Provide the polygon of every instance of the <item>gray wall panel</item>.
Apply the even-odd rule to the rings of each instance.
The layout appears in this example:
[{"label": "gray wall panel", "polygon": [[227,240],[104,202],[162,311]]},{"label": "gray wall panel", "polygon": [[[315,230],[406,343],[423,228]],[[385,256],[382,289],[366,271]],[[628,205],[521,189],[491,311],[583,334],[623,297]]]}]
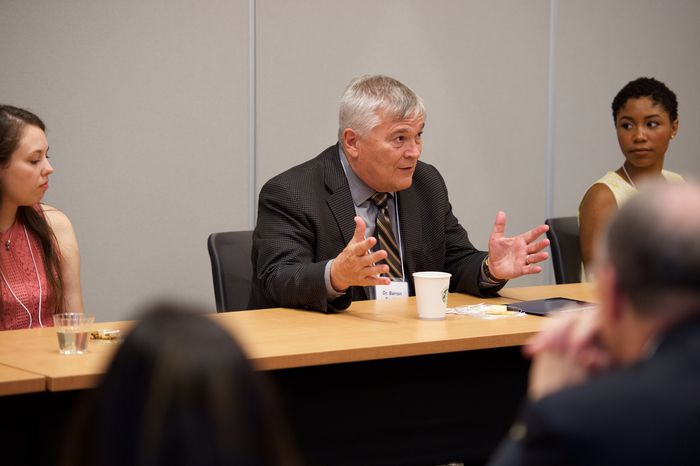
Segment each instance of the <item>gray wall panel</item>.
[{"label": "gray wall panel", "polygon": [[73,221],[81,247],[83,288],[86,308],[101,320],[123,319],[145,300],[163,295],[188,297],[214,307],[206,240],[210,231],[247,228],[248,196],[248,78],[247,1],[190,2],[184,1],[133,1],[116,3],[83,1],[3,2],[0,17],[0,83],[0,101],[32,108],[46,121],[55,170],[45,201],[63,209]]}]

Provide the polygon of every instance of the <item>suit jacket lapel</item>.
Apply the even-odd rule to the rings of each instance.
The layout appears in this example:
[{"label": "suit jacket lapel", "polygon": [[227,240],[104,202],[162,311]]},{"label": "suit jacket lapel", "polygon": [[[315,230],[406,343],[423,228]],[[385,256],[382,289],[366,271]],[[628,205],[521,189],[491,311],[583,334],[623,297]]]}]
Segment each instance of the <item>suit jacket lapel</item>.
[{"label": "suit jacket lapel", "polygon": [[[343,247],[351,241],[354,234],[355,226],[354,219],[356,212],[353,201],[348,182],[341,163],[337,144],[326,151],[325,164],[325,182],[330,192],[327,202],[330,210],[335,218],[337,227],[340,231],[344,240]],[[363,287],[353,287],[348,291],[353,295],[353,299],[367,299],[368,297]]]},{"label": "suit jacket lapel", "polygon": [[346,244],[352,239],[354,232],[354,218],[356,214],[352,197],[347,179],[340,161],[337,145],[330,148],[326,151],[325,164],[325,182],[331,193],[327,200],[328,205],[335,218],[338,227]]},{"label": "suit jacket lapel", "polygon": [[399,219],[404,266],[406,277],[405,277],[413,289],[412,273],[416,271],[415,255],[420,252],[420,246],[422,243],[422,231],[415,189],[413,185],[406,190],[400,191],[397,195],[398,203]]}]

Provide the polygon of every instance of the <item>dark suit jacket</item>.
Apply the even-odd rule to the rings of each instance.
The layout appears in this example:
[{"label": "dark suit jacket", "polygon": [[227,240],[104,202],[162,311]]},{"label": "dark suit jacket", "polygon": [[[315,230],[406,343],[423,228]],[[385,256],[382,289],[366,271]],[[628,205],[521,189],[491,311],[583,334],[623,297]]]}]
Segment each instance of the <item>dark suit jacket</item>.
[{"label": "dark suit jacket", "polygon": [[653,356],[632,366],[598,378],[582,385],[544,398],[527,409],[525,417],[525,436],[519,441],[507,440],[490,464],[491,466],[522,465],[544,466],[553,465],[635,465],[700,465],[700,449],[696,443],[700,434],[700,319],[678,327],[667,334]]},{"label": "dark suit jacket", "polygon": [[[351,240],[354,232],[355,209],[349,186],[339,156],[338,144],[327,149],[318,156],[273,178],[264,185],[260,193],[257,225],[254,231],[252,257],[254,274],[250,308],[277,307],[298,307],[325,311],[346,309],[353,300],[365,300],[367,296],[364,287],[351,287],[345,295],[328,303],[324,275],[326,263],[337,256]],[[450,290],[480,295],[484,293],[479,286],[481,264],[487,253],[476,250],[470,242],[467,234],[452,213],[444,180],[434,167],[419,161],[413,179],[412,187],[398,193],[399,221],[404,257],[404,266],[409,283],[409,292],[414,295],[412,273],[418,271],[446,271],[451,273]],[[494,294],[500,287],[487,289],[486,293]]]}]

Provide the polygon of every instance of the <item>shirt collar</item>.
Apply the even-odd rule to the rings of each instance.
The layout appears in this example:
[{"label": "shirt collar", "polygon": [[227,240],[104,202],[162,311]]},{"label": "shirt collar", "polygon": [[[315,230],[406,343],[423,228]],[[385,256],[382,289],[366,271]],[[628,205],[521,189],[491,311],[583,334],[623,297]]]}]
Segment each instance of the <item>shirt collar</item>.
[{"label": "shirt collar", "polygon": [[339,148],[340,160],[347,178],[353,200],[355,206],[359,206],[368,201],[375,192],[372,188],[367,185],[359,178],[350,165],[344,152],[341,144],[339,142],[338,146]]}]

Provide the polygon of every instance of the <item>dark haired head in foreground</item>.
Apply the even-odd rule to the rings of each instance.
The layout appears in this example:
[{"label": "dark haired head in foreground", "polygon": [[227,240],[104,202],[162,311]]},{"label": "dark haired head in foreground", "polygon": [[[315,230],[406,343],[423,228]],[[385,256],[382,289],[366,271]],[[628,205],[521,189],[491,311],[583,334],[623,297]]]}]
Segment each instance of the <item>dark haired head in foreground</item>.
[{"label": "dark haired head in foreground", "polygon": [[227,332],[208,318],[172,304],[162,304],[148,311],[123,342],[101,384],[79,422],[78,432],[69,435],[73,447],[67,452],[65,464],[104,465],[183,466],[294,465],[299,464],[269,390],[260,373],[254,372],[241,348]]}]

